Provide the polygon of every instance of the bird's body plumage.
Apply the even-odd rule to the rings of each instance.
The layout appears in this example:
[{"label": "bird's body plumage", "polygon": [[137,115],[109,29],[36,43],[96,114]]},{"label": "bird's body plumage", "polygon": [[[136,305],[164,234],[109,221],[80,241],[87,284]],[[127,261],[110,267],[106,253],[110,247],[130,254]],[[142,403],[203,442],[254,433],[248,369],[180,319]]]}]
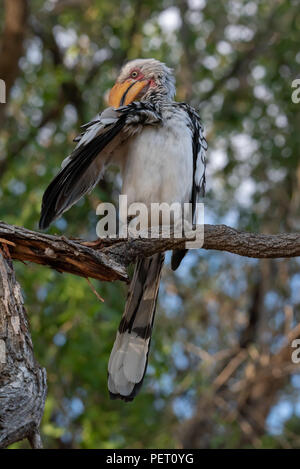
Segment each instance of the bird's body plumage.
[{"label": "bird's body plumage", "polygon": [[[150,208],[151,203],[165,203],[169,204],[191,202],[195,213],[195,207],[199,194],[205,190],[205,157],[206,143],[199,117],[195,110],[186,104],[174,102],[173,97],[175,91],[173,75],[168,67],[153,59],[140,59],[125,64],[110,95],[111,105],[89,123],[84,126],[81,134],[75,139],[77,146],[71,155],[64,160],[61,171],[51,183],[44,194],[40,224],[40,228],[45,228],[55,219],[95,186],[110,163],[119,164],[123,181],[122,194],[127,195],[128,204],[139,202]],[[152,328],[163,260],[164,255],[156,254],[150,258],[138,260],[130,289],[125,309],[109,363],[109,376],[108,385],[111,396],[132,400],[140,387],[146,370]],[[182,250],[173,252],[172,268],[177,268],[186,252]],[[138,101],[130,101],[135,97]]]},{"label": "bird's body plumage", "polygon": [[135,202],[140,202],[149,207],[151,203],[164,202],[171,204],[175,202],[189,202],[190,200],[193,177],[193,160],[192,133],[188,126],[186,113],[177,105],[165,105],[161,111],[161,123],[154,127],[148,126],[128,141],[122,174],[123,178],[122,193],[127,195],[129,204]]}]

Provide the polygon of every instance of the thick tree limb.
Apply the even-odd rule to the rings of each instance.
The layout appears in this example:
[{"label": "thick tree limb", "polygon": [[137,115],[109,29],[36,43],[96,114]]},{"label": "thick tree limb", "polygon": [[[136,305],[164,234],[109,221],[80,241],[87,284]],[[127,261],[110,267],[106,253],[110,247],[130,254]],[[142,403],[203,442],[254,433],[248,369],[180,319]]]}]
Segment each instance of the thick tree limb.
[{"label": "thick tree limb", "polygon": [[[148,257],[155,253],[184,247],[186,241],[190,240],[190,232],[187,237],[173,238],[103,239],[90,242],[78,239],[70,239],[31,231],[24,228],[10,225],[0,222],[0,243],[6,240],[12,258],[47,265],[61,272],[68,272],[77,275],[106,281],[121,280],[128,281],[126,268],[131,262],[135,262],[138,257]],[[300,233],[287,233],[272,235],[245,232],[241,232],[224,225],[204,225],[204,240],[203,249],[224,251],[247,257],[258,258],[284,258],[300,256]]]},{"label": "thick tree limb", "polygon": [[93,249],[78,240],[68,240],[67,238],[43,234],[0,222],[0,246],[4,239],[14,244],[8,244],[11,256],[14,259],[47,265],[61,272],[67,272],[84,277],[89,277],[101,280],[112,281],[118,279],[127,281],[127,275],[124,265],[120,264],[99,249]]},{"label": "thick tree limb", "polygon": [[11,260],[5,257],[4,252],[0,249],[0,448],[4,448],[17,441],[28,438],[33,449],[42,447],[39,431],[40,422],[43,414],[47,390],[46,379],[46,370],[40,367],[33,355],[33,347],[30,334],[20,286],[16,280]]},{"label": "thick tree limb", "polygon": [[[300,233],[287,233],[271,235],[238,231],[225,225],[210,225],[206,224],[204,227],[204,242],[202,248],[208,250],[214,250],[230,252],[241,256],[255,258],[284,258],[300,256]],[[146,257],[158,252],[162,252],[173,249],[185,248],[185,243],[191,239],[191,233],[187,233],[187,237],[165,239],[161,238],[157,239],[134,239],[122,241],[112,241],[110,242],[116,244],[102,250],[108,252],[116,258],[123,261],[126,265],[134,261],[138,257]]]}]

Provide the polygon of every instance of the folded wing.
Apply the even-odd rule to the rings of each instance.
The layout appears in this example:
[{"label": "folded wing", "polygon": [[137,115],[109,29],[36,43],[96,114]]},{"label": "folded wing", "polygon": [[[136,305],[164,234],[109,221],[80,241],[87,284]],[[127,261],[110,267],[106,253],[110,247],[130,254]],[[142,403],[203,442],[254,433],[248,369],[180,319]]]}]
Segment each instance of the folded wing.
[{"label": "folded wing", "polygon": [[[196,217],[197,215],[196,207],[200,197],[204,197],[205,193],[206,179],[205,175],[206,167],[206,157],[207,143],[203,131],[203,127],[199,116],[193,108],[183,102],[178,105],[189,115],[189,126],[192,132],[193,146],[193,176],[191,197],[190,202],[192,205],[192,220],[193,224],[197,223]],[[172,255],[171,264],[172,270],[176,270],[179,266],[187,251],[185,248],[180,250],[174,250]]]},{"label": "folded wing", "polygon": [[101,177],[115,148],[126,138],[138,131],[145,124],[154,124],[160,122],[160,117],[150,105],[141,103],[133,103],[118,109],[108,108],[93,121],[85,125],[83,133],[75,139],[78,143],[72,154],[63,161],[61,170],[50,184],[44,193],[39,227],[43,229],[47,228],[51,222],[60,216],[86,193],[92,190]]}]

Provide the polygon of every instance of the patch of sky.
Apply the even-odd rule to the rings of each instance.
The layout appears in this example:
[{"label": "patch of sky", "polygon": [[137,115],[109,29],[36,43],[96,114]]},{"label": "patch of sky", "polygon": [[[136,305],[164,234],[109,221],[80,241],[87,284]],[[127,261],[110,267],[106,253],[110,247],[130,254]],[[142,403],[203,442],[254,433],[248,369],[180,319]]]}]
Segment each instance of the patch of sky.
[{"label": "patch of sky", "polygon": [[53,337],[53,341],[56,346],[61,347],[66,344],[67,339],[65,334],[60,332],[59,332]]},{"label": "patch of sky", "polygon": [[291,295],[291,299],[292,303],[300,303],[300,274],[294,274],[291,279],[290,281]]},{"label": "patch of sky", "polygon": [[293,412],[293,406],[291,402],[285,399],[282,399],[272,408],[268,416],[266,421],[267,425],[267,428],[270,433],[274,435],[278,435],[282,433],[283,427],[285,422],[292,416]]},{"label": "patch of sky", "polygon": [[15,195],[19,195],[23,194],[26,190],[26,186],[24,182],[22,181],[17,180],[14,178],[10,180],[8,184],[8,188],[11,193]]},{"label": "patch of sky", "polygon": [[195,409],[195,406],[187,396],[182,396],[175,398],[173,402],[173,410],[176,416],[181,419],[187,419],[192,417],[194,413]]},{"label": "patch of sky", "polygon": [[164,32],[172,32],[178,30],[180,27],[182,22],[180,12],[178,8],[172,6],[163,11],[158,17],[158,23],[161,28]]},{"label": "patch of sky", "polygon": [[176,366],[179,370],[183,370],[187,369],[189,365],[189,361],[187,357],[184,352],[182,343],[176,342],[175,342],[172,347],[172,355]]}]

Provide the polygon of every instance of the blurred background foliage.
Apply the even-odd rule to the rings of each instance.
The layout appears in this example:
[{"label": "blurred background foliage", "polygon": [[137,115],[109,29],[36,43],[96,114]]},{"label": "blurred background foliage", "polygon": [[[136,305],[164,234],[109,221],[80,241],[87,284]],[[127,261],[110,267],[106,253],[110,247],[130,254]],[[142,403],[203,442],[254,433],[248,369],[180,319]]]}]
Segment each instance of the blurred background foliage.
[{"label": "blurred background foliage", "polygon": [[[297,0],[235,0],[212,2],[205,0],[125,0],[113,2],[108,0],[31,0],[24,28],[24,51],[8,97],[0,132],[0,220],[37,230],[42,193],[74,145],[72,141],[84,123],[105,107],[105,98],[121,66],[126,60],[138,57],[156,57],[175,69],[177,83],[177,100],[189,102],[198,109],[204,122],[209,146],[207,176],[206,223],[226,223],[236,228],[267,233],[298,230],[300,226],[300,105],[291,102],[292,82],[298,75],[300,63],[300,8]],[[45,448],[177,448],[300,447],[300,387],[299,366],[292,366],[290,344],[285,345],[285,336],[299,321],[300,288],[299,259],[259,260],[243,258],[221,252],[197,251],[189,253],[178,272],[171,272],[168,261],[164,271],[148,370],[143,390],[133,403],[110,401],[107,390],[107,363],[125,301],[127,288],[122,283],[108,284],[92,282],[106,302],[100,303],[84,279],[52,271],[44,267],[15,263],[17,277],[23,288],[37,360],[47,369],[49,389],[42,429]],[[116,200],[120,184],[118,173],[111,170],[93,193],[82,200],[53,225],[48,232],[94,239],[96,222],[95,209],[100,200]],[[2,1],[0,8],[0,24],[5,24],[5,5]]]}]

